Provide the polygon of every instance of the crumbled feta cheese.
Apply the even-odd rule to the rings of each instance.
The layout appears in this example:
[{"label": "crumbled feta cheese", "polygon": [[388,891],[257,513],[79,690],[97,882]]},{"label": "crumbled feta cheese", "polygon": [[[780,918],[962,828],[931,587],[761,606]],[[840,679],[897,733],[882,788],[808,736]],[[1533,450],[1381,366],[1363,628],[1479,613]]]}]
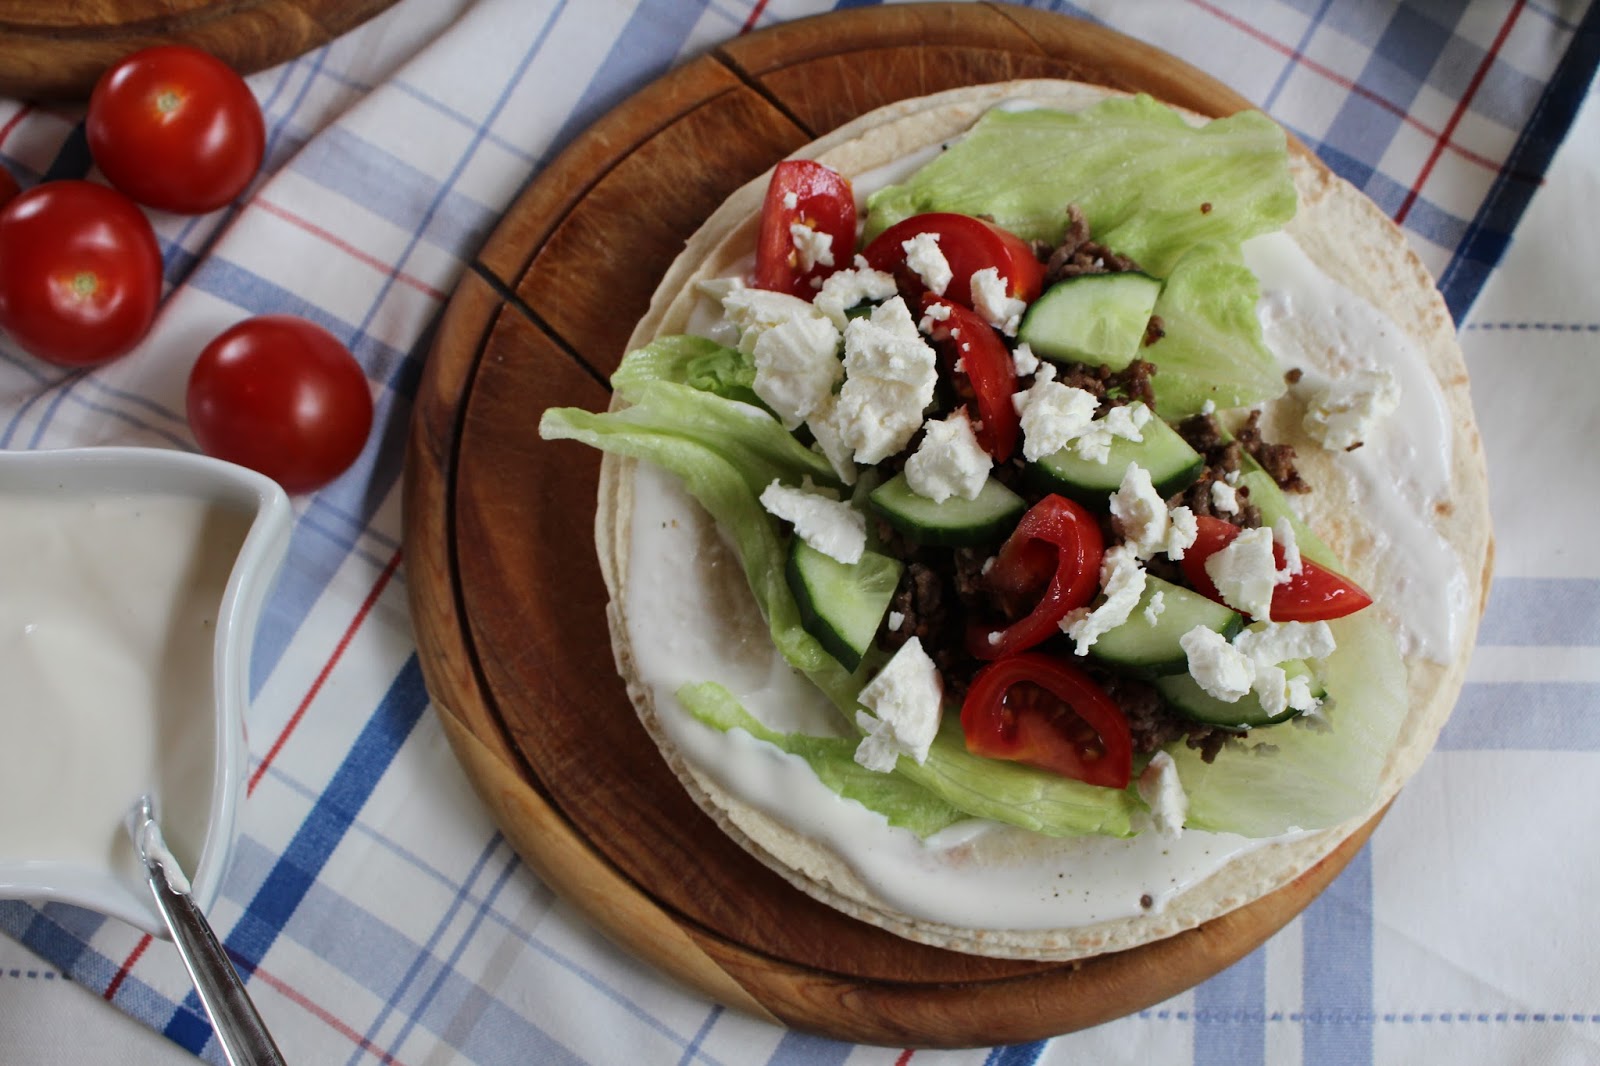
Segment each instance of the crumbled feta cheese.
[{"label": "crumbled feta cheese", "polygon": [[1059,450],[1084,432],[1093,420],[1099,400],[1088,391],[1064,385],[1057,381],[1036,377],[1034,384],[1027,390],[1013,394],[1013,403],[1020,416],[1024,457],[1029,461],[1035,461]]},{"label": "crumbled feta cheese", "polygon": [[1180,637],[1180,645],[1186,654],[1189,673],[1206,693],[1225,702],[1235,702],[1249,692],[1256,676],[1255,665],[1251,658],[1238,650],[1219,633],[1204,626],[1196,626]]},{"label": "crumbled feta cheese", "polygon": [[1164,592],[1158,590],[1151,597],[1143,613],[1145,619],[1152,626],[1156,624],[1165,607],[1165,601]]},{"label": "crumbled feta cheese", "polygon": [[1157,832],[1166,837],[1177,837],[1181,832],[1187,815],[1188,798],[1179,777],[1176,763],[1168,752],[1158,751],[1142,771],[1137,783],[1138,794],[1150,809],[1151,820]]},{"label": "crumbled feta cheese", "polygon": [[869,318],[852,319],[844,334],[846,378],[838,397],[838,423],[843,440],[853,449],[856,463],[872,465],[903,449],[921,426],[923,411],[932,400],[937,377],[934,352],[917,330],[902,298],[897,296],[876,307]]},{"label": "crumbled feta cheese", "polygon": [[1087,461],[1106,463],[1109,459],[1109,451],[1115,437],[1137,442],[1142,441],[1142,430],[1152,417],[1152,411],[1142,403],[1136,402],[1131,404],[1112,406],[1102,417],[1095,419],[1073,443],[1075,453]]},{"label": "crumbled feta cheese", "polygon": [[942,700],[942,682],[932,661],[923,649],[919,638],[911,637],[859,694],[859,702],[873,713],[857,710],[856,722],[867,734],[856,748],[855,761],[867,768],[879,772],[892,772],[900,754],[908,755],[919,763],[924,762],[939,726]]},{"label": "crumbled feta cheese", "polygon": [[1169,559],[1176,561],[1182,560],[1187,549],[1194,544],[1198,536],[1198,522],[1190,507],[1179,505],[1169,511],[1169,529],[1163,547]]},{"label": "crumbled feta cheese", "polygon": [[1270,620],[1270,605],[1277,574],[1274,556],[1272,530],[1264,528],[1243,530],[1230,544],[1206,558],[1205,569],[1226,604],[1258,620]]},{"label": "crumbled feta cheese", "polygon": [[1301,553],[1298,546],[1293,526],[1287,516],[1280,516],[1272,526],[1273,540],[1284,552],[1284,567],[1276,573],[1277,584],[1285,584],[1294,576],[1302,572],[1304,567]]},{"label": "crumbled feta cheese", "polygon": [[795,210],[798,206],[799,201],[797,193],[791,190],[785,193],[782,201],[785,208],[789,210]]},{"label": "crumbled feta cheese", "polygon": [[832,247],[833,239],[832,235],[799,222],[789,225],[791,241],[796,253],[796,265],[802,273],[809,272],[818,265],[830,267],[835,263]]},{"label": "crumbled feta cheese", "polygon": [[1332,654],[1336,647],[1335,639],[1327,621],[1271,623],[1243,629],[1233,641],[1241,652],[1256,661],[1275,664],[1295,659],[1322,659]]},{"label": "crumbled feta cheese", "polygon": [[832,395],[834,387],[844,372],[838,353],[840,333],[826,317],[812,313],[788,318],[762,331],[755,341],[751,353],[756,373],[751,387],[776,415],[787,429],[793,430],[806,420],[821,402]]},{"label": "crumbled feta cheese", "polygon": [[954,275],[948,261],[939,246],[939,234],[922,232],[901,244],[906,256],[906,264],[923,282],[926,287],[936,295],[943,295]]},{"label": "crumbled feta cheese", "polygon": [[1169,509],[1154,488],[1149,472],[1135,463],[1129,463],[1118,490],[1109,499],[1109,510],[1127,544],[1141,560],[1163,552],[1175,560],[1181,560],[1186,549],[1193,544],[1197,536],[1198,524],[1191,510],[1184,505]]},{"label": "crumbled feta cheese", "polygon": [[1001,278],[997,268],[991,266],[976,272],[971,276],[970,285],[974,310],[988,322],[1007,336],[1015,336],[1023,313],[1027,308],[1026,302],[1010,295],[1007,281]]},{"label": "crumbled feta cheese", "polygon": [[1018,378],[1032,375],[1039,369],[1040,361],[1025,341],[1016,345],[1012,352],[1014,370]]},{"label": "crumbled feta cheese", "polygon": [[811,547],[845,564],[853,564],[859,561],[865,548],[866,535],[864,515],[848,504],[817,493],[785,486],[775,480],[760,494],[760,502],[769,513],[792,524],[796,535]]},{"label": "crumbled feta cheese", "polygon": [[725,316],[738,333],[737,348],[748,355],[753,354],[755,345],[763,333],[791,319],[821,317],[808,301],[787,293],[745,286],[741,283],[727,288],[720,300]]},{"label": "crumbled feta cheese", "polygon": [[1147,576],[1133,552],[1125,545],[1117,545],[1107,550],[1102,559],[1100,579],[1104,600],[1088,613],[1072,612],[1062,620],[1061,627],[1075,643],[1075,654],[1085,655],[1100,635],[1126,622],[1143,594]]},{"label": "crumbled feta cheese", "polygon": [[1214,400],[1208,398],[1203,403],[1200,410],[1200,414],[1208,416],[1214,414],[1216,410],[1216,405]]},{"label": "crumbled feta cheese", "polygon": [[897,611],[890,611],[887,616],[887,626],[890,631],[896,631],[900,629],[905,620],[905,616],[903,612]]},{"label": "crumbled feta cheese", "polygon": [[1309,387],[1307,408],[1302,423],[1305,432],[1330,450],[1347,450],[1363,442],[1378,421],[1397,409],[1400,397],[1400,386],[1397,376],[1386,368],[1358,370],[1331,383]]},{"label": "crumbled feta cheese", "polygon": [[1335,640],[1326,622],[1269,624],[1244,629],[1231,644],[1206,627],[1196,627],[1179,640],[1188,657],[1190,675],[1213,697],[1231,703],[1254,691],[1265,713],[1275,716],[1290,708],[1303,712],[1315,711],[1320,702],[1311,694],[1310,681],[1304,674],[1290,678],[1280,664],[1298,659],[1313,660],[1325,658],[1335,650]]},{"label": "crumbled feta cheese", "polygon": [[892,275],[862,265],[833,272],[824,280],[818,293],[812,300],[813,307],[822,312],[842,332],[847,328],[849,319],[845,311],[866,301],[882,301],[896,295],[897,287]]},{"label": "crumbled feta cheese", "polygon": [[1236,489],[1224,480],[1213,480],[1211,484],[1211,500],[1213,510],[1220,514],[1236,514],[1239,510]]},{"label": "crumbled feta cheese", "polygon": [[[950,305],[943,303],[935,303],[928,306],[918,324],[919,331],[924,334],[932,335],[938,323],[946,322],[950,317],[952,313]],[[957,331],[951,331],[953,335]]]},{"label": "crumbled feta cheese", "polygon": [[1128,545],[1140,559],[1148,559],[1161,550],[1166,538],[1170,519],[1165,502],[1155,490],[1148,470],[1131,461],[1125,470],[1119,488],[1109,499],[1109,511]]},{"label": "crumbled feta cheese", "polygon": [[954,496],[970,500],[976,498],[988,479],[993,459],[978,442],[971,423],[964,409],[959,409],[942,421],[929,420],[925,425],[923,439],[916,452],[907,460],[904,469],[909,487],[917,494],[939,503]]},{"label": "crumbled feta cheese", "polygon": [[820,400],[806,421],[812,434],[816,450],[821,452],[845,484],[854,485],[857,479],[857,469],[853,459],[853,448],[845,441],[839,419],[838,396],[831,394]]}]

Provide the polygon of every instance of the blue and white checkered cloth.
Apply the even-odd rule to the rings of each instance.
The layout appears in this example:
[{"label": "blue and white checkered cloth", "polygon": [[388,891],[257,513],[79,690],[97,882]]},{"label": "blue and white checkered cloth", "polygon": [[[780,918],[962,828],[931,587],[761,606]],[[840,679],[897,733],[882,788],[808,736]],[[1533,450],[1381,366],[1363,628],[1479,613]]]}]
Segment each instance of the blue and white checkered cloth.
[{"label": "blue and white checkered cloth", "polygon": [[[1600,560],[1593,548],[1600,493],[1600,323],[1594,278],[1600,277],[1600,112],[1590,88],[1600,49],[1600,7],[1585,0],[1336,3],[1332,0],[1163,0],[1035,4],[1098,20],[1180,55],[1260,104],[1404,225],[1461,323],[1493,479],[1499,567],[1467,689],[1439,747],[1372,840],[1326,894],[1264,947],[1202,986],[1130,1018],[1045,1043],[956,1053],[856,1047],[784,1031],[698,1000],[602,940],[524,867],[481,809],[430,711],[406,614],[398,482],[411,399],[437,318],[464,267],[525,181],[587,124],[660,73],[736,33],[855,2],[838,0],[408,0],[326,47],[249,79],[269,122],[262,176],[235,207],[196,220],[156,215],[169,291],[154,333],[131,356],[91,372],[62,372],[0,343],[0,448],[26,449],[115,443],[193,449],[182,407],[191,354],[226,325],[253,313],[293,312],[325,324],[355,351],[377,393],[377,429],[357,466],[326,490],[301,499],[285,574],[265,614],[251,676],[251,769],[236,858],[211,917],[290,1062],[863,1064],[1539,1062],[1600,1061],[1600,957],[1589,889],[1600,874]],[[0,902],[0,1061],[8,1063],[222,1061],[171,946],[81,910]],[[23,181],[87,171],[77,109],[0,100],[0,161]]]}]

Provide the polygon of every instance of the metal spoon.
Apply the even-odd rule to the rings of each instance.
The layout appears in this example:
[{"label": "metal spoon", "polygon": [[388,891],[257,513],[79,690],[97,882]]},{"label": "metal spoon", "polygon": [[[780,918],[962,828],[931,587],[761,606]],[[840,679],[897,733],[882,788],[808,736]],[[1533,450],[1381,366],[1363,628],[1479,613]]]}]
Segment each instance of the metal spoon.
[{"label": "metal spoon", "polygon": [[228,1062],[234,1066],[286,1066],[285,1061],[262,1021],[231,962],[202,913],[189,896],[189,881],[166,846],[156,819],[154,801],[147,793],[137,800],[124,820],[136,851],[145,866],[150,887]]}]

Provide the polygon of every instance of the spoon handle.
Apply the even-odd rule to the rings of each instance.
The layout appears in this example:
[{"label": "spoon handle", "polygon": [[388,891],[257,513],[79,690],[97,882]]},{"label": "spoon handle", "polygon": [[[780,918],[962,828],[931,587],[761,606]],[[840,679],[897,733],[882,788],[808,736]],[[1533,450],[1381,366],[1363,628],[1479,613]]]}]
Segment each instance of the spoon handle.
[{"label": "spoon handle", "polygon": [[147,864],[148,880],[160,910],[228,1062],[234,1066],[286,1066],[285,1061],[255,1008],[229,958],[205,918],[186,893],[174,892],[158,859]]}]

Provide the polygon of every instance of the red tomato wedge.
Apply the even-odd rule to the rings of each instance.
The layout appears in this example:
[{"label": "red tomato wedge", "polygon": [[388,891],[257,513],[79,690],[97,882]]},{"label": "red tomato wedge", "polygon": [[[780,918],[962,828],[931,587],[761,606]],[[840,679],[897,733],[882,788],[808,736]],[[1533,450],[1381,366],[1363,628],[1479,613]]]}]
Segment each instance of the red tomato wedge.
[{"label": "red tomato wedge", "polygon": [[1009,656],[984,666],[975,676],[962,706],[961,721],[968,751],[981,756],[1025,763],[1093,785],[1122,789],[1130,783],[1132,767],[1132,739],[1127,719],[1114,701],[1082,671],[1048,654],[1030,652]]},{"label": "red tomato wedge", "polygon": [[[821,280],[838,268],[852,263],[856,233],[856,208],[849,180],[828,167],[810,160],[786,160],[777,164],[768,186],[761,213],[754,283],[756,287],[784,292],[810,300]],[[799,224],[831,238],[831,264],[819,261],[806,266],[792,228]]]},{"label": "red tomato wedge", "polygon": [[985,220],[960,214],[935,212],[913,216],[893,225],[873,239],[862,253],[871,267],[895,275],[909,301],[919,295],[925,287],[919,277],[906,267],[905,242],[925,232],[939,236],[939,247],[951,267],[952,278],[943,296],[963,306],[972,307],[971,275],[992,266],[1007,282],[1008,295],[1031,303],[1041,292],[1044,270],[1029,245],[1015,235]]},{"label": "red tomato wedge", "polygon": [[[1349,580],[1309,560],[1303,560],[1303,569],[1274,590],[1270,605],[1271,621],[1314,621],[1341,618],[1364,608],[1372,602],[1371,596]],[[1198,533],[1194,545],[1185,551],[1181,564],[1186,579],[1197,592],[1219,602],[1223,601],[1205,567],[1206,560],[1233,541],[1242,531],[1240,527],[1211,516],[1199,516],[1197,520]],[[1275,565],[1281,570],[1285,564],[1283,548],[1275,543],[1273,549]]]},{"label": "red tomato wedge", "polygon": [[1099,523],[1082,505],[1055,494],[1043,498],[1028,511],[1002,547],[984,579],[990,591],[1019,604],[1035,601],[1028,614],[1010,625],[999,629],[974,622],[966,632],[966,650],[981,660],[996,660],[1035,646],[1059,631],[1059,621],[1070,611],[1087,605],[1097,592],[1104,545]]},{"label": "red tomato wedge", "polygon": [[1015,368],[1009,350],[998,333],[976,313],[961,305],[928,293],[922,297],[922,311],[930,319],[931,337],[941,352],[941,364],[955,381],[958,392],[971,401],[970,414],[979,443],[998,464],[1008,460],[1015,449],[1020,430],[1020,420],[1011,397],[1017,390]]}]

